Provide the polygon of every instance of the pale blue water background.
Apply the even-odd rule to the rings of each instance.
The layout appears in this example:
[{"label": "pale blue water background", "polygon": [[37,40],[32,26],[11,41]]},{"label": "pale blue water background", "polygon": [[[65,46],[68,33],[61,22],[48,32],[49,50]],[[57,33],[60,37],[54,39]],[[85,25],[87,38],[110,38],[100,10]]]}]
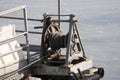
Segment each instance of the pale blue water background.
[{"label": "pale blue water background", "polygon": [[[95,66],[102,67],[104,67],[105,71],[105,75],[103,79],[101,80],[120,80],[120,0],[61,0],[61,13],[64,14],[75,14],[77,19],[78,19],[78,24],[77,22],[78,27],[85,51],[88,56],[92,57],[93,61]],[[28,17],[32,18],[36,18],[41,19],[43,14],[46,12],[51,14],[53,13],[57,13],[57,0],[0,0],[0,11],[2,11],[11,8],[21,5],[27,5],[28,11]],[[28,25],[33,26],[36,24],[31,23]],[[32,41],[37,42],[38,39],[37,38]],[[1,23],[0,25],[4,24],[4,22],[0,22]]]}]

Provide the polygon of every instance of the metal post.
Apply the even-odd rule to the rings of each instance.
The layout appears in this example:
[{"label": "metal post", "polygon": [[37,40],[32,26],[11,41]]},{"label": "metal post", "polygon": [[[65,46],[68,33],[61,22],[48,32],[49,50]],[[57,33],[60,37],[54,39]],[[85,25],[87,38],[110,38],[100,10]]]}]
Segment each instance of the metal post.
[{"label": "metal post", "polygon": [[58,15],[59,25],[60,27],[60,0],[58,0]]},{"label": "metal post", "polygon": [[[44,29],[45,27],[46,29],[46,17],[48,16],[47,13],[44,13],[43,16],[43,31]],[[42,54],[40,54],[40,58],[44,57],[44,52],[45,54],[43,47],[41,47],[41,50]],[[43,46],[43,43],[42,43],[44,39],[43,38],[43,34],[42,37],[41,46]],[[43,32],[44,34],[44,31]]]},{"label": "metal post", "polygon": [[83,52],[83,57],[86,57],[84,49],[80,38],[78,30],[76,24],[73,25],[75,26],[78,36],[78,37],[80,44],[81,51]]},{"label": "metal post", "polygon": [[74,15],[72,14],[71,13],[70,18],[69,29],[68,40],[67,45],[66,58],[65,64],[68,65],[69,64],[69,60],[71,52],[71,41],[73,28],[73,21]]},{"label": "metal post", "polygon": [[24,19],[25,31],[26,32],[27,32],[26,36],[25,34],[26,39],[27,51],[27,63],[29,64],[30,63],[30,59],[29,46],[28,34],[28,23],[27,19],[28,21],[27,16],[27,9],[25,8],[23,8]]},{"label": "metal post", "polygon": [[46,27],[46,17],[48,16],[47,13],[44,13],[43,16],[44,20],[43,18],[43,26]]}]

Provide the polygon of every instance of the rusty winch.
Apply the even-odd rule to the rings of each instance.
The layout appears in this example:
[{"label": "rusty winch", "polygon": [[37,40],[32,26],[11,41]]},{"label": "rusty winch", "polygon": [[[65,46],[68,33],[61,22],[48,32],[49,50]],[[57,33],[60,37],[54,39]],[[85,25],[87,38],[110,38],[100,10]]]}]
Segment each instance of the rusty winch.
[{"label": "rusty winch", "polygon": [[[40,56],[41,58],[45,57],[44,59],[39,62],[37,63],[39,64],[34,65],[32,69],[32,72],[34,76],[42,78],[44,80],[49,80],[47,79],[54,80],[99,80],[102,76],[103,78],[104,72],[103,68],[97,68],[93,66],[92,59],[86,56],[81,42],[79,34],[77,29],[77,25],[76,24],[77,20],[74,20],[74,18],[75,16],[71,14],[72,15],[60,15],[63,16],[69,16],[70,19],[68,20],[60,20],[62,21],[56,20],[52,20],[52,15],[44,15],[44,21],[43,19],[44,24],[42,36],[41,47],[41,51]],[[61,21],[65,22],[64,21],[69,23],[69,32],[66,33],[68,34],[64,34],[61,30],[59,25],[58,22],[63,22]],[[64,53],[63,54],[62,49],[66,49],[66,53]]]}]

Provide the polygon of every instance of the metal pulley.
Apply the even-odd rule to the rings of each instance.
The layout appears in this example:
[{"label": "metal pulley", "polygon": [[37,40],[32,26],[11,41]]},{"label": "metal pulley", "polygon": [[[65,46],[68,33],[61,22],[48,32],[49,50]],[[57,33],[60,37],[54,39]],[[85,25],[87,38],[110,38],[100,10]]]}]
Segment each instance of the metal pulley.
[{"label": "metal pulley", "polygon": [[48,34],[47,42],[48,46],[46,47],[49,47],[53,50],[57,50],[61,48],[65,48],[67,45],[67,35],[64,35],[60,32],[56,32]]},{"label": "metal pulley", "polygon": [[51,21],[51,17],[47,17],[46,20],[46,24],[45,22],[46,26],[44,26],[42,35],[42,39],[41,46],[42,50],[41,50],[44,57],[46,54],[47,54],[49,49],[51,49],[53,51],[60,50],[58,49],[66,47],[67,43],[67,35],[63,35],[58,24],[58,23]]}]

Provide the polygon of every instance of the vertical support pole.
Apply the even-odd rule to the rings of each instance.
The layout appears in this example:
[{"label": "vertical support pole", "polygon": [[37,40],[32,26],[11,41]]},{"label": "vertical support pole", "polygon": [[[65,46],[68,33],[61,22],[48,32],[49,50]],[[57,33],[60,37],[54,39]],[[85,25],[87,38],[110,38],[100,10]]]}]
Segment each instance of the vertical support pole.
[{"label": "vertical support pole", "polygon": [[60,0],[58,0],[58,15],[59,25],[60,27]]},{"label": "vertical support pole", "polygon": [[44,18],[43,23],[44,29],[46,26],[46,21],[47,13],[44,13],[43,16],[43,20]]},{"label": "vertical support pole", "polygon": [[25,31],[26,32],[27,32],[26,36],[25,34],[27,48],[27,63],[29,64],[30,63],[30,59],[29,46],[28,34],[28,23],[27,19],[28,21],[27,16],[27,9],[25,8],[23,8],[24,19]]},{"label": "vertical support pole", "polygon": [[[43,16],[43,27],[44,25],[43,30],[43,34],[44,34],[45,33],[46,23],[46,17],[48,16],[47,13],[44,13]],[[40,58],[44,57],[44,56],[46,53],[45,49],[42,47],[41,48],[41,53]],[[42,42],[44,42],[44,35],[43,35],[42,36],[41,46],[45,46],[44,45]]]},{"label": "vertical support pole", "polygon": [[71,41],[72,35],[73,31],[72,33],[73,29],[73,21],[74,15],[72,13],[70,16],[69,29],[68,40],[67,45],[66,58],[65,64],[68,65],[69,64],[69,60],[71,52]]},{"label": "vertical support pole", "polygon": [[78,36],[78,37],[80,44],[81,51],[83,52],[83,57],[86,57],[84,49],[80,38],[78,30],[76,24],[73,26],[75,26]]}]

